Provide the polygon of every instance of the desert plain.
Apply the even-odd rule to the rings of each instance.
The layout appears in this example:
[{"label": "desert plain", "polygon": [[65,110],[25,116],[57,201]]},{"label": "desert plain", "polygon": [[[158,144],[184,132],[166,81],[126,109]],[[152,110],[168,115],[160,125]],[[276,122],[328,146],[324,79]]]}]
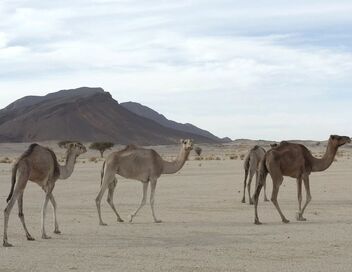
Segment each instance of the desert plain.
[{"label": "desert plain", "polygon": [[[142,193],[142,186],[140,182],[119,177],[114,197],[115,204],[125,223],[119,223],[107,202],[102,201],[102,216],[108,226],[99,226],[95,201],[100,185],[100,171],[103,161],[96,152],[90,151],[79,158],[72,176],[67,180],[58,181],[53,192],[58,204],[58,219],[62,235],[51,233],[54,229],[50,203],[45,227],[53,239],[43,240],[40,234],[40,212],[45,193],[36,184],[29,182],[24,195],[24,213],[27,225],[35,241],[27,241],[19,219],[16,204],[11,212],[8,235],[12,248],[0,248],[0,272],[25,271],[244,271],[352,271],[352,151],[351,144],[340,149],[335,161],[328,170],[310,175],[312,200],[305,213],[306,222],[297,222],[294,217],[297,210],[296,180],[286,177],[279,193],[279,203],[290,224],[283,224],[272,203],[263,201],[263,192],[260,197],[259,216],[264,225],[253,225],[254,215],[253,206],[241,203],[243,188],[243,157],[254,143],[245,141],[222,145],[200,145],[203,149],[202,157],[198,159],[194,153],[178,174],[164,175],[159,179],[156,191],[156,214],[164,223],[154,224],[149,204],[143,208],[132,224],[128,222],[128,217],[139,205]],[[3,211],[10,188],[12,162],[27,148],[28,144],[0,144],[0,233],[3,231]],[[173,159],[178,151],[178,146],[155,146],[165,159]],[[306,142],[307,147],[317,156],[321,156],[325,150],[324,144]],[[54,143],[42,143],[54,149],[62,165],[65,152]],[[267,180],[269,199],[271,192],[271,180],[269,176]]]}]

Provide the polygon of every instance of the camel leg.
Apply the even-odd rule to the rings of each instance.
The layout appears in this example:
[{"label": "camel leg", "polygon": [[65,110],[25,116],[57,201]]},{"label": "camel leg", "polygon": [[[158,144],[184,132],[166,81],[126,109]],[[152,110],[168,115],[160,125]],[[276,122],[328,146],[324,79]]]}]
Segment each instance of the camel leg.
[{"label": "camel leg", "polygon": [[10,213],[17,199],[18,195],[18,191],[14,191],[14,192],[6,207],[4,211],[4,227],[3,242],[3,246],[6,247],[12,247],[12,244],[8,243],[7,231],[9,218]]},{"label": "camel leg", "polygon": [[[264,182],[264,201],[267,202],[270,200],[267,198],[266,187],[266,179]],[[259,176],[259,171],[257,171],[257,181]]]},{"label": "camel leg", "polygon": [[19,170],[19,175],[17,180],[13,194],[6,207],[4,211],[4,225],[3,246],[6,247],[11,247],[12,245],[8,242],[8,238],[7,233],[9,217],[12,209],[15,203],[19,196],[24,190],[26,186],[28,180],[29,174],[27,170],[28,170],[24,165],[20,172]]},{"label": "camel leg", "polygon": [[154,209],[155,196],[155,192],[157,181],[158,180],[151,180],[151,189],[150,202],[152,213],[154,220],[155,223],[161,223],[162,221],[156,218],[155,212]]},{"label": "camel leg", "polygon": [[296,213],[296,217],[297,221],[304,221],[307,219],[303,218],[302,213],[301,205],[302,201],[302,178],[300,177],[301,178],[297,178],[297,189],[298,205],[298,212]]},{"label": "camel leg", "polygon": [[49,199],[52,205],[53,209],[54,226],[54,233],[57,234],[61,234],[61,230],[60,232],[57,220],[57,212],[56,214],[57,209],[57,205],[54,197],[52,193],[51,193],[49,197]]},{"label": "camel leg", "polygon": [[146,204],[147,192],[149,181],[145,182],[143,182],[143,193],[142,200],[139,206],[136,210],[135,212],[130,215],[130,219],[129,222],[132,223],[133,219],[144,205]]},{"label": "camel leg", "polygon": [[250,168],[249,174],[249,178],[247,187],[249,200],[249,204],[252,205],[253,205],[253,200],[251,194],[251,185],[253,177],[255,173],[255,170],[251,169]]},{"label": "camel leg", "polygon": [[259,221],[257,209],[258,203],[260,192],[263,186],[263,184],[259,181],[256,187],[256,189],[255,193],[253,197],[254,202],[255,218],[254,223],[258,225],[263,224]]},{"label": "camel leg", "polygon": [[23,212],[23,192],[21,192],[18,197],[18,215],[23,226],[24,230],[26,234],[27,240],[31,241],[35,240],[30,234],[26,226],[25,221],[24,215]]},{"label": "camel leg", "polygon": [[271,200],[279,213],[283,223],[289,223],[289,220],[286,219],[281,210],[278,203],[277,198],[279,190],[279,188],[282,182],[283,178],[282,176],[280,182],[273,183],[273,188]]},{"label": "camel leg", "polygon": [[112,209],[115,213],[117,217],[117,221],[120,222],[124,222],[121,218],[116,209],[113,202],[113,197],[115,188],[117,183],[117,179],[115,178],[114,177],[114,182],[110,183],[108,189],[109,187],[107,201],[109,205],[110,205]]},{"label": "camel leg", "polygon": [[248,174],[248,170],[246,168],[245,170],[245,174],[244,183],[243,194],[242,203],[245,203],[246,186]]},{"label": "camel leg", "polygon": [[50,198],[50,196],[51,192],[47,192],[45,196],[45,197],[42,208],[41,219],[41,225],[42,239],[51,239],[51,237],[46,234],[45,227],[45,221],[47,205]]},{"label": "camel leg", "polygon": [[305,220],[306,220],[303,216],[304,211],[310,202],[312,198],[311,196],[310,189],[309,180],[309,176],[305,176],[307,177],[303,177],[304,185],[305,185],[306,195],[306,202],[303,208],[302,209],[300,216]]},{"label": "camel leg", "polygon": [[106,226],[107,224],[102,221],[101,212],[101,200],[106,190],[112,181],[113,183],[114,181],[114,172],[111,173],[113,174],[108,174],[107,171],[108,171],[107,169],[103,178],[102,185],[98,194],[95,201],[96,201],[97,211],[98,211],[99,223],[102,226]]}]

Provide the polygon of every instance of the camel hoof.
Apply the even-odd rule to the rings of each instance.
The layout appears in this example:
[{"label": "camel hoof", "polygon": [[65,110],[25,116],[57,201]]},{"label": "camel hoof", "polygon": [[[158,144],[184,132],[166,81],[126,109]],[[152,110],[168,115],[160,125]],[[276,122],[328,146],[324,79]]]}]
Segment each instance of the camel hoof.
[{"label": "camel hoof", "polygon": [[133,221],[133,217],[135,216],[131,215],[130,215],[129,219],[129,223],[132,223]]},{"label": "camel hoof", "polygon": [[255,219],[254,224],[259,225],[263,224],[257,219]]},{"label": "camel hoof", "polygon": [[32,236],[28,236],[27,239],[29,241],[35,241],[35,240]]},{"label": "camel hoof", "polygon": [[254,203],[255,202],[251,201],[250,200],[249,205],[254,205]]},{"label": "camel hoof", "polygon": [[6,241],[6,243],[4,240],[3,245],[3,247],[13,247],[13,245],[11,244]]},{"label": "camel hoof", "polygon": [[269,202],[269,199],[265,198],[264,200],[265,202]]},{"label": "camel hoof", "polygon": [[54,230],[54,233],[57,234],[61,234],[61,231],[59,230]]},{"label": "camel hoof", "polygon": [[125,221],[124,220],[120,218],[118,218],[117,221],[121,223]]},{"label": "camel hoof", "polygon": [[299,221],[306,221],[306,218],[303,217],[301,213],[296,213],[296,220]]},{"label": "camel hoof", "polygon": [[162,223],[162,220],[155,220],[155,223]]},{"label": "camel hoof", "polygon": [[241,199],[243,200],[240,202],[245,203],[245,199]]},{"label": "camel hoof", "polygon": [[281,222],[286,223],[284,224],[291,222],[285,218],[281,220],[283,221]]},{"label": "camel hoof", "polygon": [[42,235],[42,239],[51,239],[51,237],[46,235]]},{"label": "camel hoof", "polygon": [[99,225],[102,226],[107,226],[107,224],[103,222],[100,222]]}]

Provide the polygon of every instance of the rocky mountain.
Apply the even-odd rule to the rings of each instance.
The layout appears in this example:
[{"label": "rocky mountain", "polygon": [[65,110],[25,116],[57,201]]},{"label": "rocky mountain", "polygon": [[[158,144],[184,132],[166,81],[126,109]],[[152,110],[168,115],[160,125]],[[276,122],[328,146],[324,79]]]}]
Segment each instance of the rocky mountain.
[{"label": "rocky mountain", "polygon": [[128,110],[111,97],[110,93],[106,92],[100,88],[91,88],[83,87],[78,89],[64,90],[43,96],[26,96],[14,102],[0,111],[0,142],[25,142],[59,140],[102,141],[110,141],[121,144],[133,143],[143,145],[169,144],[178,142],[180,138],[193,138],[195,141],[207,143],[219,142],[219,140],[190,132],[183,131],[164,126],[148,118],[143,117]]},{"label": "rocky mountain", "polygon": [[147,118],[156,122],[163,126],[188,133],[199,135],[206,137],[215,141],[222,141],[222,140],[209,132],[205,130],[199,128],[189,123],[182,124],[168,119],[163,115],[150,108],[139,103],[133,102],[127,102],[119,104],[124,107],[128,110],[140,116]]}]

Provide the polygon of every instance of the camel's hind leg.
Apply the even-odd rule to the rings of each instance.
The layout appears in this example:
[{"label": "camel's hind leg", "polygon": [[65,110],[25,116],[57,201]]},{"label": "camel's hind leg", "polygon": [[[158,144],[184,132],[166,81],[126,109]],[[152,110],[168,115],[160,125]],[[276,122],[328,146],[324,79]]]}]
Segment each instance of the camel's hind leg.
[{"label": "camel's hind leg", "polygon": [[60,232],[59,227],[57,219],[57,205],[54,197],[52,193],[51,193],[49,197],[49,199],[52,205],[53,209],[54,226],[54,233],[57,234],[61,234],[61,230]]},{"label": "camel's hind leg", "polygon": [[109,184],[108,189],[109,187],[107,201],[109,205],[110,205],[112,209],[115,213],[117,217],[117,221],[120,222],[124,222],[121,218],[116,209],[113,202],[113,198],[114,192],[117,182],[116,176],[113,182]]},{"label": "camel's hind leg", "polygon": [[248,170],[249,169],[245,169],[245,175],[244,182],[243,193],[243,197],[241,202],[244,203],[245,203],[246,185],[247,186]]},{"label": "camel's hind leg", "polygon": [[24,229],[24,230],[26,234],[27,240],[31,241],[35,240],[30,234],[26,226],[25,221],[24,215],[23,212],[23,192],[21,192],[18,197],[18,214]]},{"label": "camel's hind leg", "polygon": [[147,192],[149,181],[145,182],[143,182],[143,193],[142,200],[139,206],[136,210],[135,212],[130,215],[130,219],[129,222],[132,223],[133,219],[144,205],[146,204]]},{"label": "camel's hind leg", "polygon": [[154,217],[154,222],[157,223],[161,223],[162,221],[158,219],[157,218],[155,214],[154,208],[155,196],[155,191],[157,182],[156,178],[155,180],[151,180],[151,189],[150,202],[152,213],[153,219]]},{"label": "camel's hind leg", "polygon": [[251,168],[249,170],[249,178],[247,187],[249,200],[249,204],[252,205],[253,205],[253,200],[251,194],[251,185],[253,177],[256,172],[256,170]]},{"label": "camel's hind leg", "polygon": [[97,211],[98,211],[99,223],[102,226],[106,226],[107,224],[102,221],[101,212],[101,200],[106,190],[113,181],[114,183],[115,173],[114,171],[110,171],[107,169],[104,174],[103,180],[102,181],[102,185],[98,194],[95,201],[96,201]]},{"label": "camel's hind leg", "polygon": [[11,198],[7,204],[7,205],[4,211],[4,227],[3,242],[3,246],[6,247],[11,247],[12,245],[8,242],[8,238],[7,233],[9,217],[12,209],[15,203],[19,196],[24,190],[26,186],[29,176],[28,169],[24,166],[23,165],[21,171],[19,171],[19,176],[16,182],[14,191]]},{"label": "camel's hind leg", "polygon": [[278,173],[274,173],[274,175],[271,171],[270,173],[273,180],[273,187],[271,199],[272,202],[276,208],[281,218],[283,223],[289,223],[289,220],[287,220],[281,210],[277,200],[278,195],[279,191],[279,187],[280,187],[283,181],[283,177],[282,175]]},{"label": "camel's hind leg", "polygon": [[[264,200],[265,202],[269,201],[269,198],[268,200],[266,190],[267,184],[265,179],[264,186]],[[258,181],[258,179],[259,174],[257,170],[257,177],[256,175],[257,179]]]}]

